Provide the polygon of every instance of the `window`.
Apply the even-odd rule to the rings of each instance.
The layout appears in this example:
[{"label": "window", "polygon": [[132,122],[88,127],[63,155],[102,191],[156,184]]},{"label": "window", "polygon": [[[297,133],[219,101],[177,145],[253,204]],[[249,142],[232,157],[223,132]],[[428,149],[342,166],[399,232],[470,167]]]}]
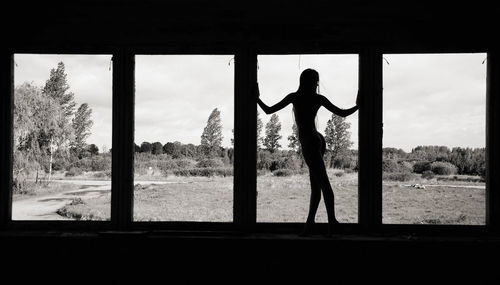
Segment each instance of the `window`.
[{"label": "window", "polygon": [[111,148],[112,110],[110,55],[74,55],[16,54],[14,58],[15,62],[14,74],[13,155],[13,183],[12,220],[109,220],[111,201]]},{"label": "window", "polygon": [[231,61],[234,56],[225,55],[137,55],[135,59],[136,65],[135,134],[134,193],[134,221],[184,221],[229,222],[233,221],[233,165],[234,153],[233,149],[234,101],[234,65]]},{"label": "window", "polygon": [[[259,108],[257,121],[257,141],[258,145],[257,156],[257,222],[305,222],[308,213],[310,194],[310,185],[309,170],[302,157],[297,128],[294,121],[293,107],[290,105],[272,115],[267,115]],[[344,55],[259,55],[258,60],[258,77],[261,99],[270,106],[276,104],[288,94],[296,91],[299,85],[299,78],[302,71],[309,67],[319,72],[320,81],[318,93],[324,95],[334,104],[340,108],[347,109],[355,105],[358,86],[358,55],[342,54]],[[358,177],[357,172],[358,120],[357,112],[345,118],[335,115],[324,108],[320,108],[316,120],[316,128],[325,137],[327,144],[324,160],[335,197],[335,210],[338,221],[345,223],[356,223],[358,218]],[[327,222],[326,210],[322,199],[316,218],[316,222]]]},{"label": "window", "polygon": [[485,225],[485,220],[486,136],[486,65],[482,64],[486,58],[486,53],[476,54],[384,54],[387,61],[384,65],[384,89],[383,106],[384,110],[383,165],[383,223],[394,224],[452,224]]},{"label": "window", "polygon": [[[357,89],[367,92],[363,98],[368,104],[359,113],[359,126],[356,120],[351,121],[352,155],[359,147],[358,172],[330,170],[332,184],[351,175],[350,184],[341,184],[339,188],[348,187],[348,191],[335,191],[338,220],[349,225],[341,230],[360,230],[383,223],[381,229],[407,229],[399,224],[460,224],[471,230],[470,224],[489,227],[496,208],[495,198],[488,190],[495,177],[464,177],[459,173],[448,176],[446,181],[432,169],[447,169],[435,162],[446,162],[442,157],[430,163],[434,177],[429,179],[418,173],[417,178],[427,180],[397,181],[408,173],[380,171],[384,181],[377,182],[379,170],[385,170],[392,166],[403,169],[411,162],[414,173],[416,162],[400,160],[401,156],[432,149],[416,147],[430,145],[446,146],[453,154],[453,147],[483,149],[489,144],[466,144],[466,139],[474,138],[494,140],[495,129],[484,130],[484,124],[492,125],[491,117],[484,114],[485,107],[492,108],[484,100],[486,54],[384,55],[386,63],[379,52],[365,51],[358,55],[259,56],[259,65],[255,51],[235,52],[235,56],[167,55],[141,55],[133,49],[126,51],[118,49],[113,56],[97,55],[54,55],[16,54],[12,66],[15,82],[4,79],[4,87],[15,87],[30,79],[41,89],[46,80],[18,73],[25,65],[23,58],[40,58],[47,62],[46,78],[62,57],[68,81],[78,106],[87,101],[92,111],[93,126],[86,140],[87,145],[96,144],[97,154],[90,149],[77,158],[77,164],[58,168],[54,150],[46,149],[44,164],[53,153],[52,169],[39,167],[39,177],[55,184],[70,180],[79,182],[78,189],[60,189],[65,200],[57,217],[93,229],[97,227],[128,229],[147,228],[191,229],[213,229],[291,231],[297,223],[303,223],[306,216],[309,190],[305,173],[296,168],[292,175],[257,170],[260,157],[252,144],[255,119],[252,85],[258,79],[263,100],[271,105],[297,87],[300,71],[310,66],[320,71],[320,91],[341,108],[352,107]],[[468,136],[448,142],[440,139],[456,137],[433,135],[434,141],[420,141],[406,134],[399,140],[404,130],[398,129],[394,114],[403,112],[406,122],[415,123],[410,112],[441,97],[447,98],[452,91],[464,94],[453,98],[477,113],[468,117],[468,124],[478,118],[471,131],[483,129],[483,133],[467,132]],[[453,68],[449,73],[441,72],[440,77],[445,84],[433,98],[413,97],[399,105],[400,88],[418,89],[412,85],[419,76],[429,75],[424,72],[407,74],[397,69],[400,58],[410,57],[404,66],[430,63],[423,57],[432,57],[431,63],[457,56],[459,63],[473,61],[474,67]],[[216,108],[220,111],[223,139],[219,153],[222,164],[200,163],[203,158],[180,160],[190,153],[190,144],[201,144],[201,137],[211,115]],[[18,203],[23,201],[13,187],[4,187],[12,191],[1,193],[2,221],[15,227],[47,227],[39,220],[54,220],[54,214],[23,217]],[[209,95],[217,105],[188,108],[183,100],[171,99],[171,85],[166,78],[174,75],[176,85],[183,91],[198,85],[207,90],[216,89],[209,83],[220,82],[226,91]],[[18,182],[21,162],[13,152],[19,150],[19,127],[14,113],[12,127],[13,145],[4,142],[2,146],[13,154],[14,161],[2,160],[2,165],[10,169],[14,184]],[[425,192],[415,184],[422,184],[430,191],[428,181],[457,183],[461,183],[469,178],[467,192],[438,192],[431,200],[416,194]],[[82,74],[88,75],[84,79],[86,90],[109,90],[113,81],[113,125],[111,129],[111,96],[99,95],[98,100],[81,89],[72,80]],[[288,146],[293,116],[289,108],[278,113],[282,126],[282,145]],[[447,124],[451,118],[459,122],[463,116],[455,116],[457,109],[446,107],[441,113],[445,120],[427,119],[418,123],[432,123],[434,128]],[[166,120],[155,118],[155,107],[165,112],[184,111],[178,124],[168,125]],[[81,58],[86,65],[99,62],[99,68],[90,72],[76,72],[70,66],[71,58]],[[281,190],[271,179],[284,179],[283,185],[301,185],[302,192],[274,193],[272,186]],[[273,67],[283,63],[285,72],[282,87],[273,87]],[[412,191],[419,203],[406,204],[412,212],[402,210],[400,206],[408,197],[396,191]],[[335,66],[346,66],[342,73],[330,75],[320,67],[332,60]],[[319,113],[317,130],[324,131],[329,114]],[[42,203],[47,205],[62,201],[62,197],[53,198],[51,192]],[[263,135],[269,119],[259,109]],[[474,205],[475,215],[461,214],[461,209]],[[322,202],[316,221],[326,222]],[[152,153],[154,142],[162,143],[161,154]],[[183,68],[189,71],[182,81],[175,77]],[[378,142],[381,131],[382,116],[384,124],[383,148]],[[143,142],[150,142],[150,155],[142,152]],[[385,85],[383,106],[377,103],[381,96],[382,81]],[[174,128],[191,121],[199,122],[181,130]],[[26,181],[37,181],[36,172],[29,172]],[[457,204],[456,194],[472,195]],[[212,177],[196,176],[192,173],[216,173]],[[92,81],[94,76],[107,80],[105,84]],[[87,223],[92,220],[110,220],[112,223]],[[461,85],[470,80],[475,82],[470,89]],[[497,82],[490,78],[487,83],[491,89]],[[234,155],[231,159],[233,128],[234,132]],[[17,91],[11,93],[13,104],[17,98]],[[113,162],[113,173],[109,171],[108,161]],[[145,223],[149,221],[163,221],[176,223]],[[106,170],[99,170],[98,158]],[[3,111],[13,110],[2,103]],[[113,184],[113,196],[110,191],[110,176]],[[442,207],[443,203],[453,204],[451,208]],[[200,73],[209,75],[206,83]],[[108,116],[100,114],[100,105]],[[167,91],[159,96],[155,90]],[[113,133],[113,150],[109,140]],[[188,140],[190,131],[197,133]],[[410,101],[420,100],[415,107]],[[33,223],[22,223],[28,220],[37,220]],[[91,181],[83,182],[77,178],[84,178]],[[429,70],[438,69],[429,64]],[[449,191],[460,187],[447,187]],[[409,143],[410,148],[399,144]],[[84,220],[83,224],[73,220]],[[54,57],[54,61],[44,60]]]}]

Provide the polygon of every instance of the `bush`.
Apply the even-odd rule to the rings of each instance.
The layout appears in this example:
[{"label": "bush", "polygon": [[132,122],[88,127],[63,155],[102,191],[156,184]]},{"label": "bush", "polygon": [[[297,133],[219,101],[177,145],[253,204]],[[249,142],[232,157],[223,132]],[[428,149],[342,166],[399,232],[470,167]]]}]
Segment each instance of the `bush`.
[{"label": "bush", "polygon": [[66,160],[62,159],[55,159],[52,164],[52,169],[53,171],[57,171],[64,170],[67,166],[68,164]]},{"label": "bush", "polygon": [[434,174],[441,175],[452,175],[457,173],[457,167],[454,165],[450,163],[446,162],[436,161],[437,162],[433,162],[430,166],[431,170]]},{"label": "bush", "polygon": [[193,168],[191,169],[181,169],[175,170],[173,171],[174,175],[179,176],[198,176],[207,177],[220,176],[224,177],[233,175],[233,169],[231,168]]},{"label": "bush", "polygon": [[93,177],[96,178],[106,178],[107,176],[108,175],[104,172],[97,172],[93,174]]},{"label": "bush", "polygon": [[35,192],[36,186],[34,182],[27,179],[27,175],[24,174],[26,173],[20,173],[14,177],[12,182],[13,192],[15,194],[32,194]]},{"label": "bush", "polygon": [[109,169],[111,169],[111,159],[110,157],[94,156],[90,158],[90,167],[91,171],[105,171]]},{"label": "bush", "polygon": [[287,169],[279,169],[272,172],[273,175],[279,177],[283,177],[290,176],[294,174],[294,171]]},{"label": "bush", "polygon": [[390,159],[383,159],[382,164],[382,170],[383,172],[392,173],[399,172],[399,166],[396,160]]},{"label": "bush", "polygon": [[390,173],[384,172],[383,175],[383,180],[390,181],[397,181],[404,182],[409,181],[415,178],[413,174],[408,172],[400,172]]},{"label": "bush", "polygon": [[428,170],[424,171],[421,175],[422,178],[427,179],[433,179],[434,177],[434,172],[430,171],[431,170]]},{"label": "bush", "polygon": [[399,163],[398,161],[400,171],[405,172],[413,172],[413,164],[407,161],[400,161]]},{"label": "bush", "polygon": [[262,170],[269,170],[273,161],[273,157],[271,153],[267,151],[263,150],[259,150],[261,151],[258,151],[257,165],[257,169]]},{"label": "bush", "polygon": [[341,177],[344,176],[344,172],[342,171],[338,171],[340,172],[336,172],[333,174],[337,177]]},{"label": "bush", "polygon": [[164,174],[165,174],[169,171],[175,169],[179,168],[178,167],[175,161],[171,160],[160,160],[162,161],[157,161],[157,166],[160,171]]},{"label": "bush", "polygon": [[190,168],[196,164],[196,162],[192,160],[188,159],[178,159],[174,160],[178,168]]},{"label": "bush", "polygon": [[219,159],[202,159],[204,160],[200,160],[196,165],[197,168],[217,168],[222,167],[224,166],[223,162]]},{"label": "bush", "polygon": [[65,174],[66,177],[70,177],[77,176],[83,174],[83,170],[77,167],[71,167],[70,170],[68,170]]},{"label": "bush", "polygon": [[431,170],[430,162],[426,161],[417,161],[413,166],[413,172],[420,174],[421,174],[425,171]]}]

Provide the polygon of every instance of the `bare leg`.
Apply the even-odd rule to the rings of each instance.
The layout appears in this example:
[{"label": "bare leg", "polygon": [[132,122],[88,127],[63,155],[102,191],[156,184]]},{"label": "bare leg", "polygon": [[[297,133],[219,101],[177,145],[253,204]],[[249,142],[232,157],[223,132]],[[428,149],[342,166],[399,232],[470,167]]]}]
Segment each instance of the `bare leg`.
[{"label": "bare leg", "polygon": [[311,191],[310,200],[309,211],[305,226],[303,232],[299,235],[304,236],[310,234],[313,229],[315,222],[315,218],[320,201],[321,197],[321,189],[315,179],[314,180],[311,172],[310,175],[310,181]]},{"label": "bare leg", "polygon": [[328,229],[328,234],[330,234],[332,230],[338,223],[336,219],[335,214],[334,193],[327,175],[326,168],[322,159],[320,155],[312,157],[311,156],[309,168],[313,178],[319,186],[322,192],[327,212],[329,226]]}]

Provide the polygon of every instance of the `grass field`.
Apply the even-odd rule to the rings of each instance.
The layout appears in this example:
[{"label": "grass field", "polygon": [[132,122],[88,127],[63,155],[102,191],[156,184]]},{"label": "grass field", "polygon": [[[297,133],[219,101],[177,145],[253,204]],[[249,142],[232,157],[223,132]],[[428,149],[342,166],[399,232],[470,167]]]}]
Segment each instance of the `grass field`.
[{"label": "grass field", "polygon": [[[443,179],[445,178],[404,182],[383,182],[383,223],[392,224],[469,224],[476,225],[485,223],[485,193],[484,184],[463,179]],[[231,222],[233,207],[233,177],[175,177],[170,176],[162,181],[157,177],[141,177],[135,180],[134,203],[134,221],[198,221]],[[257,177],[257,222],[304,222],[307,215],[310,193],[308,176],[303,173],[279,178],[269,173]],[[345,223],[356,223],[358,210],[357,173],[345,173],[340,170],[330,170],[329,175],[335,194],[336,214],[339,221]],[[111,194],[107,192],[98,197],[77,199],[73,202],[58,210],[59,214],[72,219],[95,220],[109,219]],[[321,200],[316,222],[327,222],[324,204]],[[410,186],[416,183],[427,185],[424,190]],[[54,183],[57,187],[61,191],[61,185]]]}]

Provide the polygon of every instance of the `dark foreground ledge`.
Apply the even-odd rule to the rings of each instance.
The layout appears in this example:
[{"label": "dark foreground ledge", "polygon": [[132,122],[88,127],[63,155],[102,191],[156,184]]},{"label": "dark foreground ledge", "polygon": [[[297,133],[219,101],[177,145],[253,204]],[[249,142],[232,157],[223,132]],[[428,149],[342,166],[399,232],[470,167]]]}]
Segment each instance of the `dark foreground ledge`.
[{"label": "dark foreground ledge", "polygon": [[485,284],[489,277],[494,277],[499,268],[497,261],[500,254],[500,236],[464,237],[337,235],[327,238],[320,236],[301,238],[291,234],[266,234],[167,232],[25,232],[5,231],[0,233],[1,257],[3,263],[1,271],[15,274],[36,273],[24,277],[50,278],[50,272],[60,276],[87,278],[96,274],[119,280],[138,277],[145,281],[150,278],[160,278],[166,282],[179,277],[183,280],[232,280],[237,283],[265,278],[277,278],[281,280],[297,280],[305,278],[310,281],[327,277],[350,284],[357,280],[389,281],[400,280],[402,284],[418,280],[431,285],[436,281],[472,281],[476,284]]}]

